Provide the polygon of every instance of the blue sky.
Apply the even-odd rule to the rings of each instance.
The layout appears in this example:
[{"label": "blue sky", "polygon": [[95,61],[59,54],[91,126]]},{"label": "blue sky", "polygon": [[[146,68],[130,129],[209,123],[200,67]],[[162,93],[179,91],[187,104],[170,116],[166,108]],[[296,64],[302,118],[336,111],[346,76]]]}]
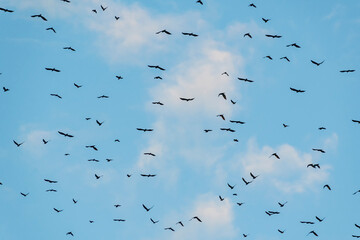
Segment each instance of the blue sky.
[{"label": "blue sky", "polygon": [[[360,125],[350,120],[360,120],[358,107],[360,86],[358,74],[360,27],[360,2],[352,0],[309,1],[295,2],[279,0],[253,2],[257,7],[249,7],[250,1],[223,1],[203,0],[204,6],[192,1],[122,1],[72,0],[68,3],[57,0],[2,0],[0,7],[15,11],[11,13],[0,11],[0,86],[10,90],[0,92],[1,132],[0,145],[0,239],[137,239],[141,240],[216,239],[248,239],[351,239],[360,232],[355,223],[359,224],[359,194],[352,194],[359,189],[358,164]],[[250,172],[260,176],[247,186],[241,179],[251,180]],[[307,168],[310,163],[320,163],[321,169]],[[57,131],[73,134],[73,138],[62,137]],[[41,13],[48,21],[29,17]],[[279,39],[266,38],[265,34],[282,35]],[[181,32],[194,32],[198,37],[184,36]],[[302,94],[291,91],[289,87],[306,90]],[[152,128],[152,132],[140,132],[135,128]],[[159,65],[167,70],[152,69],[147,65]],[[264,212],[271,210],[281,214],[269,216]],[[302,225],[299,221],[314,221],[313,225]],[[60,72],[49,72],[44,68],[58,68]],[[255,82],[240,82],[237,78],[247,78]],[[233,128],[235,132],[224,132],[219,128]],[[152,178],[145,178],[139,174],[157,174]],[[154,34],[165,29],[173,34]],[[301,48],[285,47],[296,42]],[[355,69],[353,73],[339,73],[347,69]],[[189,102],[181,101],[180,97],[195,99]],[[98,152],[84,146],[96,145]],[[318,67],[310,61],[325,62]],[[141,204],[154,208],[147,212]],[[202,221],[188,220],[197,215]],[[313,229],[319,236],[307,235]],[[217,96],[224,91],[228,99]],[[161,101],[164,105],[154,105],[152,101]],[[313,148],[323,149],[326,153],[316,152]],[[43,179],[57,180],[53,185]],[[281,158],[270,157],[275,151]],[[322,189],[327,183],[333,190]],[[326,218],[323,222],[317,221],[315,217]],[[102,95],[108,95],[109,99],[98,99]],[[71,45],[76,51],[64,50]],[[242,125],[228,120],[244,121]],[[143,155],[149,151],[157,156]],[[236,186],[232,191],[226,183]],[[288,203],[281,208],[277,202]],[[149,218],[160,221],[154,225]],[[13,142],[24,143],[18,148]],[[100,5],[109,7],[102,12]],[[58,214],[53,208],[64,210]],[[112,219],[126,219],[117,223]],[[175,231],[163,230],[171,226]],[[271,19],[266,24],[261,18]],[[60,94],[60,99],[49,94]],[[55,188],[58,192],[45,192]],[[279,58],[289,57],[290,62]],[[99,127],[96,121],[105,122]],[[249,32],[253,38],[244,37]],[[24,198],[20,193],[30,193]],[[76,89],[74,83],[83,86]],[[95,158],[100,162],[88,162]],[[65,234],[72,231],[74,237]],[[49,142],[43,145],[42,138]],[[204,129],[213,130],[205,134]],[[161,75],[162,80],[153,78]],[[269,55],[273,60],[263,58]],[[52,26],[56,33],[49,30]]]}]

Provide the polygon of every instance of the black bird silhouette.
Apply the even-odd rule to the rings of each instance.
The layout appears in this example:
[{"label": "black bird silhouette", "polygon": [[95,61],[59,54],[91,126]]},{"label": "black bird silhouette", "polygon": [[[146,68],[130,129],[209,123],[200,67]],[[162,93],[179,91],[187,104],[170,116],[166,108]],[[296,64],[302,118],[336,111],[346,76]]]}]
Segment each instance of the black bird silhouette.
[{"label": "black bird silhouette", "polygon": [[287,205],[287,201],[283,203],[278,202],[278,203],[280,207],[284,207],[285,205],[286,203]]},{"label": "black bird silhouette", "polygon": [[358,190],[354,192],[353,195],[354,195],[360,192],[360,190]]},{"label": "black bird silhouette", "polygon": [[151,177],[155,177],[157,175],[155,174],[139,174],[143,177],[149,177],[147,178]]},{"label": "black bird silhouette", "polygon": [[235,188],[234,187],[237,185],[230,185],[228,182],[227,184],[228,186],[231,190]]},{"label": "black bird silhouette", "polygon": [[154,207],[155,206],[153,206],[149,208],[147,207],[143,204],[142,203],[143,208],[148,212]]},{"label": "black bird silhouette", "polygon": [[319,127],[318,130],[326,130],[326,128],[324,127]]},{"label": "black bird silhouette", "polygon": [[198,3],[202,5],[203,5],[203,2],[201,0],[197,0],[196,3]]},{"label": "black bird silhouette", "polygon": [[324,59],[322,62],[317,62],[313,60],[311,60],[311,63],[316,64],[314,65],[319,66],[324,63]]},{"label": "black bird silhouette", "polygon": [[72,232],[67,232],[66,235],[69,235],[74,236]]},{"label": "black bird silhouette", "polygon": [[286,231],[284,230],[282,230],[278,229],[278,232],[282,234]]},{"label": "black bird silhouette", "polygon": [[46,190],[46,192],[57,192],[57,190],[53,189],[50,189]]},{"label": "black bird silhouette", "polygon": [[67,3],[70,3],[70,1],[68,0],[60,0]]},{"label": "black bird silhouette", "polygon": [[53,208],[55,212],[56,211],[58,213],[62,212],[64,210],[60,210],[56,208]]},{"label": "black bird silhouette", "polygon": [[252,3],[247,6],[252,7],[256,8],[256,5],[253,3]]},{"label": "black bird silhouette", "polygon": [[174,232],[175,230],[171,227],[166,227],[168,228],[164,228],[164,230],[170,230]]},{"label": "black bird silhouette", "polygon": [[313,230],[311,231],[306,235],[312,234],[318,237],[318,234]]},{"label": "black bird silhouette", "polygon": [[89,148],[91,148],[96,151],[98,151],[98,150],[95,145],[88,145],[84,147]]},{"label": "black bird silhouette", "polygon": [[355,228],[356,227],[360,229],[360,225],[355,224]]},{"label": "black bird silhouette", "polygon": [[78,88],[82,87],[82,85],[77,85],[79,84],[74,83],[74,85],[77,89]]},{"label": "black bird silhouette", "polygon": [[245,122],[236,120],[230,120],[231,123],[241,124],[245,124]]},{"label": "black bird silhouette", "polygon": [[285,46],[287,47],[291,47],[292,46],[297,48],[301,48],[298,44],[294,43],[290,44]]},{"label": "black bird silhouette", "polygon": [[160,70],[165,71],[165,69],[157,65],[148,65],[149,68],[155,68]]},{"label": "black bird silhouette", "polygon": [[352,120],[352,122],[360,124],[360,120]]},{"label": "black bird silhouette", "polygon": [[75,200],[73,197],[72,200],[75,205],[78,201],[79,200]]},{"label": "black bird silhouette", "polygon": [[230,128],[220,128],[220,130],[225,131],[231,132],[235,132],[236,131]]},{"label": "black bird silhouette", "polygon": [[14,144],[18,147],[19,147],[25,142],[19,143],[14,140],[13,139]]},{"label": "black bird silhouette", "polygon": [[273,156],[274,156],[278,159],[280,159],[279,155],[276,153],[272,153],[274,154],[271,154],[269,158]]},{"label": "black bird silhouette", "polygon": [[120,17],[116,16],[115,15],[115,19],[118,20],[120,19]]},{"label": "black bird silhouette", "polygon": [[46,141],[45,139],[42,139],[43,143],[46,144],[50,141]]},{"label": "black bird silhouette", "polygon": [[186,98],[180,97],[180,101],[181,100],[189,102],[187,101],[192,101],[195,99],[193,98]]},{"label": "black bird silhouette", "polygon": [[60,95],[56,94],[50,94],[50,96],[51,96],[58,97],[56,98],[62,99],[62,97]]},{"label": "black bird silhouette", "polygon": [[224,201],[224,199],[221,195],[217,196],[219,197],[220,201]]},{"label": "black bird silhouette", "polygon": [[99,160],[95,159],[88,159],[89,162],[99,162]]},{"label": "black bird silhouette", "polygon": [[123,219],[113,219],[113,221],[121,222],[125,222],[127,220]]},{"label": "black bird silhouette", "polygon": [[105,7],[101,5],[102,6],[100,6],[103,11],[104,11],[109,7]]},{"label": "black bird silhouette", "polygon": [[314,222],[308,221],[300,221],[300,223],[305,224],[310,224],[310,225],[314,224]]},{"label": "black bird silhouette", "polygon": [[114,207],[117,208],[121,206],[120,204],[115,204]]},{"label": "black bird silhouette", "polygon": [[246,36],[250,38],[252,38],[251,34],[250,33],[246,33],[242,36],[245,37],[246,37]]},{"label": "black bird silhouette", "polygon": [[37,17],[43,19],[41,20],[47,21],[47,19],[40,14],[36,15],[32,15],[31,17],[33,18]]},{"label": "black bird silhouette", "polygon": [[10,90],[9,88],[3,87],[3,91],[6,92]]},{"label": "black bird silhouette", "polygon": [[268,19],[262,18],[262,20],[266,23],[272,19]]},{"label": "black bird silhouette", "polygon": [[320,152],[322,153],[324,153],[326,152],[322,149],[316,149],[314,148],[311,150]]},{"label": "black bird silhouette", "polygon": [[162,105],[160,106],[165,105],[159,101],[156,101],[151,103],[153,104]]},{"label": "black bird silhouette", "polygon": [[262,58],[269,58],[267,59],[272,60],[274,59],[270,56],[268,55]]},{"label": "black bird silhouette", "polygon": [[217,114],[217,117],[221,117],[225,122],[225,118],[223,114],[219,114],[218,116]]},{"label": "black bird silhouette", "polygon": [[168,35],[171,35],[171,33],[165,29],[157,32],[155,33],[157,34],[164,33]]},{"label": "black bird silhouette", "polygon": [[113,159],[111,159],[107,158],[106,161],[109,162],[113,161]]},{"label": "black bird silhouette", "polygon": [[247,185],[251,183],[253,182],[251,181],[247,182],[249,181],[247,181],[242,177],[243,182]]},{"label": "black bird silhouette", "polygon": [[0,10],[6,12],[11,13],[15,11],[3,8],[0,7]]},{"label": "black bird silhouette", "polygon": [[289,58],[285,56],[280,58],[280,59],[284,59],[288,61],[289,62],[290,62]]},{"label": "black bird silhouette", "polygon": [[102,95],[98,97],[96,98],[108,98],[110,97],[106,95]]},{"label": "black bird silhouette", "polygon": [[303,93],[306,91],[304,90],[297,89],[290,87],[290,90],[295,92],[298,93]]},{"label": "black bird silhouette", "polygon": [[25,197],[26,197],[30,194],[29,193],[25,193],[27,194],[20,192],[21,195]]},{"label": "black bird silhouette", "polygon": [[249,234],[242,234],[244,238],[248,237]]},{"label": "black bird silhouette", "polygon": [[51,30],[55,33],[56,33],[55,29],[52,27],[48,27],[50,28],[46,28],[46,30]]},{"label": "black bird silhouette", "polygon": [[283,36],[277,35],[266,34],[265,36],[271,38],[280,38]]},{"label": "black bird silhouette", "polygon": [[242,78],[238,77],[237,79],[245,82],[255,82],[252,80],[250,80],[246,78]]},{"label": "black bird silhouette", "polygon": [[101,174],[101,176],[96,174],[94,174],[96,179],[100,179],[102,176]]},{"label": "black bird silhouette", "polygon": [[331,191],[331,187],[327,184],[326,184],[322,187],[325,188],[326,188]]},{"label": "black bird silhouette", "polygon": [[236,104],[236,102],[232,100],[230,100],[232,104]]},{"label": "black bird silhouette", "polygon": [[188,221],[194,220],[192,219],[195,219],[200,222],[202,222],[202,220],[197,216],[195,216],[193,217]]},{"label": "black bird silhouette", "polygon": [[74,137],[74,136],[60,131],[58,131],[59,134],[64,136],[67,137]]},{"label": "black bird silhouette", "polygon": [[353,70],[340,70],[341,73],[348,73],[355,72],[355,70],[351,69]]},{"label": "black bird silhouette", "polygon": [[121,76],[116,76],[117,80],[120,80],[124,78]]},{"label": "black bird silhouette", "polygon": [[139,128],[135,128],[139,131],[141,131],[145,132],[149,131],[153,131],[153,129],[149,129]]},{"label": "black bird silhouette", "polygon": [[162,80],[163,78],[159,76],[155,76],[157,77],[154,77],[154,79],[158,79]]},{"label": "black bird silhouette", "polygon": [[61,71],[55,68],[45,68],[46,70],[54,72],[59,72]]},{"label": "black bird silhouette", "polygon": [[86,117],[85,120],[91,120],[91,118],[90,117]]},{"label": "black bird silhouette", "polygon": [[314,217],[320,222],[322,222],[325,218],[326,217],[322,218],[322,219],[317,216]]},{"label": "black bird silhouette", "polygon": [[241,206],[245,203],[243,202],[237,202],[238,207],[239,206]]},{"label": "black bird silhouette", "polygon": [[213,130],[209,129],[204,129],[204,132],[208,133],[209,132]]},{"label": "black bird silhouette", "polygon": [[257,175],[255,176],[251,171],[250,173],[250,177],[251,175],[252,179],[256,179],[259,175]]},{"label": "black bird silhouette", "polygon": [[226,100],[227,100],[226,96],[224,92],[221,93],[220,94],[219,92],[218,97],[221,96]]},{"label": "black bird silhouette", "polygon": [[156,155],[150,152],[145,152],[144,155],[156,156]]},{"label": "black bird silhouette", "polygon": [[95,9],[93,9],[92,12],[97,13],[97,10]]},{"label": "black bird silhouette", "polygon": [[183,32],[181,33],[184,35],[189,36],[198,37],[198,35],[193,33]]},{"label": "black bird silhouette", "polygon": [[356,238],[360,238],[360,235],[352,235],[352,237]]},{"label": "black bird silhouette", "polygon": [[318,164],[313,164],[311,163],[307,165],[307,169],[309,167],[315,168],[319,168],[320,170],[320,165]]},{"label": "black bird silhouette", "polygon": [[49,183],[57,183],[59,181],[57,181],[46,179],[43,180]]},{"label": "black bird silhouette", "polygon": [[184,223],[183,225],[182,221],[180,221],[175,224],[179,224],[183,227],[184,227]]},{"label": "black bird silhouette", "polygon": [[159,222],[159,221],[160,220],[156,221],[151,218],[150,219],[153,224],[155,224]]},{"label": "black bird silhouette", "polygon": [[289,127],[289,125],[282,123],[284,124],[282,124],[284,128]]},{"label": "black bird silhouette", "polygon": [[224,72],[220,75],[225,75],[229,76],[230,75],[226,72]]},{"label": "black bird silhouette", "polygon": [[97,119],[96,122],[100,127],[104,122],[103,120],[103,122],[99,122]]}]

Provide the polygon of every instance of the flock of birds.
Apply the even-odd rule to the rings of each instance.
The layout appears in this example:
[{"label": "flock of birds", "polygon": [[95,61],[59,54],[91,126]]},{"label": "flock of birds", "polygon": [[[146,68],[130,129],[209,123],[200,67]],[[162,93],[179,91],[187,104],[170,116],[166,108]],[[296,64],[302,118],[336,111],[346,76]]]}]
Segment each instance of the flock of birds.
[{"label": "flock of birds", "polygon": [[[250,172],[250,179],[241,178],[246,187],[260,176]],[[324,221],[326,217],[321,217],[315,216],[316,221],[300,221],[300,224],[313,225],[317,222],[320,223]],[[190,216],[188,221],[194,221],[201,223],[207,220],[197,216]],[[74,138],[75,136],[71,133],[67,133],[59,130],[58,134],[66,138]],[[61,70],[54,67],[45,67],[44,70],[60,74]],[[265,213],[269,217],[280,214],[280,211],[266,210]],[[320,163],[309,163],[306,168],[320,169]],[[196,97],[181,97],[180,95],[179,100],[186,102],[194,101]],[[135,130],[145,133],[155,131],[151,128],[144,128],[140,127]],[[157,176],[157,174],[149,173],[141,173],[140,176],[146,178],[152,178]],[[34,14],[30,18],[37,18],[43,21],[49,20],[41,14]],[[305,93],[307,90],[290,87],[290,91],[297,93]],[[265,37],[274,39],[278,39],[283,36],[275,34],[266,34]],[[20,148],[25,143],[24,141],[12,140],[16,147]],[[254,82],[254,80],[242,77],[237,77],[239,81],[250,83]],[[163,29],[153,34],[160,34],[173,35],[170,31]],[[191,37],[199,37],[199,35],[191,32],[182,32],[183,35]],[[165,71],[165,68],[157,65],[148,65],[149,68]],[[310,60],[311,63],[318,67],[324,63],[324,60],[320,61]],[[96,151],[100,150],[96,145],[87,145],[84,147]],[[44,178],[44,181],[53,185],[58,183],[58,181]],[[151,211],[154,206],[149,207],[142,203],[142,208],[147,212]],[[12,13],[15,11],[9,9],[0,7],[0,11],[7,13]],[[285,46],[289,47],[302,48],[298,43],[292,43]],[[176,231],[175,226],[165,226],[163,230]],[[279,208],[286,208],[287,201],[283,202],[278,201]],[[355,72],[355,69],[338,70],[342,73],[350,73]],[[280,160],[281,158],[278,153],[274,152],[268,158],[273,157]],[[315,230],[311,230],[306,235],[320,236]],[[217,95],[225,100],[228,99],[225,92],[222,92]],[[30,192],[19,192],[20,195],[25,198],[29,197]],[[237,120],[230,120],[230,123],[239,124],[245,124],[245,122]],[[312,150],[320,153],[325,154],[325,150],[318,148],[313,148]],[[125,222],[127,219],[119,218],[114,218],[113,221],[118,222]],[[155,220],[150,216],[149,221],[155,225],[161,220]],[[221,131],[236,132],[231,128],[220,128]],[[242,36],[252,39],[253,37],[249,31]],[[227,183],[227,185],[232,191],[236,186],[236,184]],[[77,52],[70,45],[62,49]],[[53,210],[59,214],[65,210],[53,207]],[[151,152],[145,152],[144,155],[154,157],[157,155]],[[52,93],[49,95],[61,99],[63,97],[56,93]],[[95,173],[94,177],[97,181],[104,176]],[[165,103],[158,101],[153,101],[152,104],[157,105],[164,105]],[[218,114],[216,117],[226,121],[224,114]],[[272,19],[266,18],[261,18],[265,25]],[[279,59],[289,62],[291,61],[286,55]],[[185,226],[183,221],[179,221],[174,224],[183,227]],[[333,189],[326,183],[323,188],[330,191]],[[45,192],[57,192],[56,188],[49,188]],[[53,27],[49,27],[45,30],[57,33]],[[4,86],[2,92],[7,93],[11,90]],[[74,237],[73,230],[64,234]],[[360,124],[360,120],[352,119],[352,123]],[[45,146],[50,141],[43,138],[42,141]],[[269,60],[273,60],[272,56],[268,55],[263,57]],[[285,233],[285,229],[276,229],[281,234]],[[71,0],[59,0],[70,5]],[[252,3],[247,7],[257,8],[256,4]],[[103,122],[96,120],[97,126],[102,126]],[[202,130],[206,133],[213,131],[211,128]],[[240,208],[245,202],[235,202]],[[106,11],[108,7],[100,6],[101,11]],[[110,96],[106,95],[102,95],[97,98],[109,98]],[[219,200],[224,201],[226,197],[219,195]],[[352,237],[356,238],[360,238],[360,234],[353,234]],[[204,5],[203,1],[199,0],[195,4]],[[100,162],[94,158],[87,161],[91,162]],[[75,198],[71,198],[74,204],[79,204]],[[74,83],[75,88],[81,88],[81,85]],[[321,126],[317,130],[326,130],[326,127]],[[92,12],[98,14],[99,9],[93,9]],[[115,76],[117,80],[123,79],[123,76]],[[122,206],[119,204],[114,204],[115,209]],[[220,74],[230,76],[226,71]],[[242,233],[243,237],[248,237],[249,234]],[[120,18],[119,16],[114,16],[117,22]],[[96,221],[92,219],[88,222],[92,224]],[[232,104],[236,104],[235,100],[230,99]],[[284,129],[290,126],[283,123]],[[162,79],[161,76],[156,76],[155,79]],[[129,179],[133,174],[126,174]],[[356,228],[360,229],[360,225],[355,224]],[[114,142],[120,142],[120,139],[115,139]],[[359,189],[352,194],[360,193]],[[105,161],[110,162],[114,159],[108,159]],[[84,120],[91,120],[92,118],[88,117]],[[234,191],[233,196],[238,196]],[[232,139],[237,143],[238,139]],[[64,154],[69,156],[69,153]],[[2,181],[0,185],[4,184]]]}]

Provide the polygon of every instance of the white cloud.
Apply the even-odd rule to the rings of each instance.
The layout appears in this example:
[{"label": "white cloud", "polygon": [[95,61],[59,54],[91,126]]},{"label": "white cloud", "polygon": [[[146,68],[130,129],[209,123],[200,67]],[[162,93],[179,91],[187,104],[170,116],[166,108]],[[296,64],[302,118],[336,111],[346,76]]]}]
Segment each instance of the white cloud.
[{"label": "white cloud", "polygon": [[[255,139],[251,139],[248,143],[248,151],[243,155],[239,156],[238,165],[237,167],[242,169],[245,175],[252,171],[255,174],[260,174],[264,180],[278,188],[280,191],[287,192],[303,192],[307,190],[314,190],[319,183],[323,183],[329,176],[329,171],[330,166],[325,164],[320,164],[321,169],[306,168],[309,163],[314,163],[313,160],[312,154],[308,153],[303,153],[287,143],[279,146],[280,147],[273,148],[269,146],[265,146],[261,148],[258,147]],[[280,159],[278,159],[270,155],[275,152],[279,155]]]}]

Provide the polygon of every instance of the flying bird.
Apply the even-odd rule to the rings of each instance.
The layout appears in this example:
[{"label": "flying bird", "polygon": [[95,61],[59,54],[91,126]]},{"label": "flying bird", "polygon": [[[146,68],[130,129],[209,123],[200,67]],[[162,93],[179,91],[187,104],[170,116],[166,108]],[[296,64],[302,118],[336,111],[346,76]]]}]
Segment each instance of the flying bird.
[{"label": "flying bird", "polygon": [[54,32],[55,33],[56,33],[55,29],[52,27],[48,27],[50,28],[46,28],[46,30],[50,30]]},{"label": "flying bird", "polygon": [[231,190],[235,188],[234,187],[237,185],[230,185],[228,182],[227,185]]},{"label": "flying bird", "polygon": [[143,177],[149,177],[147,178],[151,177],[155,177],[157,175],[155,174],[139,174]]},{"label": "flying bird", "polygon": [[118,20],[121,18],[119,16],[115,16],[115,19]]},{"label": "flying bird", "polygon": [[354,195],[360,192],[360,190],[357,190],[357,191],[352,194]]},{"label": "flying bird", "polygon": [[10,90],[9,88],[3,87],[3,91],[6,92]]},{"label": "flying bird", "polygon": [[308,224],[311,225],[315,223],[311,221],[300,221],[300,223],[304,224]]},{"label": "flying bird", "polygon": [[225,75],[229,76],[230,75],[226,72],[224,72],[220,75]]},{"label": "flying bird", "polygon": [[283,36],[277,35],[266,34],[265,36],[271,38],[280,38]]},{"label": "flying bird", "polygon": [[278,229],[278,232],[282,234],[286,231],[284,230],[282,230]]},{"label": "flying bird", "polygon": [[148,65],[149,68],[153,68],[158,69],[164,71],[165,71],[165,69],[157,65]]},{"label": "flying bird", "polygon": [[290,90],[295,92],[298,93],[303,93],[306,91],[304,90],[297,89],[290,87]]},{"label": "flying bird", "polygon": [[157,34],[164,33],[168,35],[171,35],[171,33],[165,29],[157,32],[155,33]]},{"label": "flying bird", "polygon": [[247,6],[252,7],[256,8],[256,5],[253,3],[252,3]]},{"label": "flying bird", "polygon": [[97,119],[96,122],[100,127],[104,122],[103,120],[103,122],[99,122]]},{"label": "flying bird", "polygon": [[274,156],[278,159],[280,159],[279,155],[276,153],[272,153],[274,154],[271,154],[269,158],[273,156]]},{"label": "flying bird", "polygon": [[148,132],[149,131],[153,131],[153,129],[149,129],[139,128],[135,128],[139,131]]},{"label": "flying bird", "polygon": [[151,218],[150,219],[153,224],[155,224],[159,222],[159,220],[156,221]]},{"label": "flying bird", "polygon": [[102,176],[101,174],[101,176],[96,174],[94,174],[96,179],[100,179]]},{"label": "flying bird", "polygon": [[88,145],[84,147],[89,148],[91,148],[96,151],[98,151],[98,150],[95,145]]},{"label": "flying bird", "polygon": [[310,231],[307,235],[312,234],[318,237],[318,234],[313,230],[314,231]]},{"label": "flying bird", "polygon": [[352,120],[352,122],[360,124],[360,120]]},{"label": "flying bird", "polygon": [[221,96],[226,100],[227,100],[226,96],[224,92],[221,93],[220,94],[219,92],[218,97]]},{"label": "flying bird", "polygon": [[245,124],[245,122],[236,120],[230,120],[231,123],[241,124]]},{"label": "flying bird", "polygon": [[242,177],[243,182],[247,185],[251,183],[253,182],[251,181],[247,182],[249,181],[247,181]]},{"label": "flying bird", "polygon": [[52,183],[57,183],[58,181],[51,180],[47,179],[44,179],[45,182]]},{"label": "flying bird", "polygon": [[149,208],[147,207],[143,204],[142,203],[143,208],[148,212],[154,207],[155,206],[153,206]]},{"label": "flying bird", "polygon": [[225,131],[231,132],[235,132],[236,131],[230,128],[220,128],[220,130]]},{"label": "flying bird", "polygon": [[272,19],[268,19],[262,18],[262,20],[266,23]]},{"label": "flying bird", "polygon": [[354,72],[356,71],[352,69],[350,70],[340,70],[341,73],[349,73]]},{"label": "flying bird", "polygon": [[78,201],[79,200],[75,200],[73,197],[72,200],[75,205]]},{"label": "flying bird", "polygon": [[298,44],[294,43],[290,44],[285,46],[287,47],[291,47],[292,46],[296,48],[301,48]]},{"label": "flying bird", "polygon": [[108,98],[110,97],[106,95],[102,95],[98,97],[96,98]]},{"label": "flying bird", "polygon": [[269,58],[267,59],[272,60],[274,59],[270,56],[268,55],[262,58]]},{"label": "flying bird", "polygon": [[19,143],[14,140],[13,139],[13,143],[18,147],[20,147],[24,142]]},{"label": "flying bird", "polygon": [[319,164],[315,164],[311,163],[307,165],[307,169],[309,167],[315,168],[319,168],[320,170],[320,165]]},{"label": "flying bird", "polygon": [[195,219],[200,222],[202,222],[202,220],[197,216],[195,216],[193,217],[188,221],[194,220],[192,219]]},{"label": "flying bird", "polygon": [[25,197],[26,197],[30,194],[29,193],[25,193],[27,194],[20,192],[21,195]]},{"label": "flying bird", "polygon": [[221,117],[225,122],[225,118],[223,114],[219,114],[218,116],[217,114],[217,117]]},{"label": "flying bird", "polygon": [[201,0],[197,0],[196,3],[198,3],[202,5],[203,5],[203,2]]},{"label": "flying bird", "polygon": [[67,232],[66,235],[69,235],[74,236],[72,232]]},{"label": "flying bird", "polygon": [[280,58],[280,59],[284,59],[289,62],[290,62],[289,58],[285,56]]},{"label": "flying bird", "polygon": [[218,198],[219,196],[220,201],[224,201],[224,198],[223,197],[219,195]]},{"label": "flying bird", "polygon": [[246,36],[250,38],[252,38],[251,34],[250,33],[246,33],[242,36],[245,37],[246,37]]},{"label": "flying bird", "polygon": [[255,179],[260,176],[258,175],[255,176],[251,171],[250,173],[250,177],[251,175],[252,179]]},{"label": "flying bird", "polygon": [[327,184],[323,186],[323,189],[326,188],[331,191],[331,187]]},{"label": "flying bird", "polygon": [[162,105],[160,106],[165,105],[159,101],[156,101],[151,103],[153,104]]},{"label": "flying bird", "polygon": [[74,137],[74,136],[60,131],[58,131],[59,134],[64,136],[65,137]]},{"label": "flying bird", "polygon": [[317,216],[314,217],[320,222],[322,222],[325,218],[326,217],[322,218],[322,219]]},{"label": "flying bird", "polygon": [[40,14],[36,15],[32,15],[31,17],[33,18],[37,17],[43,19],[41,20],[47,21],[47,19]]},{"label": "flying bird", "polygon": [[64,210],[60,210],[56,208],[53,208],[54,211],[58,213],[62,212]]},{"label": "flying bird", "polygon": [[123,219],[113,219],[113,221],[121,222],[125,222],[127,220]]},{"label": "flying bird", "polygon": [[314,65],[319,66],[324,63],[324,59],[322,62],[317,62],[313,60],[311,60],[311,63],[316,64]]},{"label": "flying bird", "polygon": [[171,227],[166,227],[168,228],[164,228],[164,230],[170,230],[174,232],[175,230]]},{"label": "flying bird", "polygon": [[319,127],[318,130],[326,130],[326,128],[324,127]]},{"label": "flying bird", "polygon": [[324,153],[326,152],[322,149],[316,149],[314,148],[311,150],[320,152],[322,153]]},{"label": "flying bird", "polygon": [[282,124],[284,128],[289,127],[289,125],[282,123],[284,124]]},{"label": "flying bird", "polygon": [[158,79],[162,80],[163,78],[161,76],[157,76],[155,77],[154,78],[154,79]]},{"label": "flying bird", "polygon": [[180,221],[175,224],[179,224],[183,227],[184,227],[184,223],[183,225],[182,221]]},{"label": "flying bird", "polygon": [[109,7],[105,7],[101,5],[100,6],[103,12],[104,11]]},{"label": "flying bird", "polygon": [[237,79],[245,82],[255,82],[252,80],[250,80],[246,78],[242,78],[238,77]]},{"label": "flying bird", "polygon": [[120,80],[124,78],[121,76],[116,76],[117,80]]},{"label": "flying bird", "polygon": [[82,85],[77,85],[79,84],[74,83],[74,85],[77,89],[78,88],[82,87]]},{"label": "flying bird", "polygon": [[193,33],[183,32],[181,33],[184,35],[189,36],[198,37],[198,35]]},{"label": "flying bird", "polygon": [[6,12],[11,13],[15,11],[3,8],[0,7],[0,10]]},{"label": "flying bird", "polygon": [[278,202],[278,203],[280,207],[284,207],[285,205],[286,203],[287,205],[287,201],[283,203]]},{"label": "flying bird", "polygon": [[50,94],[50,96],[51,96],[58,97],[56,98],[62,99],[62,97],[60,95],[56,94]]},{"label": "flying bird", "polygon": [[180,97],[180,101],[181,100],[189,102],[187,101],[192,101],[195,99],[193,98],[186,98]]},{"label": "flying bird", "polygon": [[236,102],[232,100],[230,100],[232,104],[236,104]]},{"label": "flying bird", "polygon": [[145,152],[144,155],[156,156],[156,155],[150,152]]},{"label": "flying bird", "polygon": [[54,72],[59,72],[61,71],[55,68],[45,68],[46,70]]},{"label": "flying bird", "polygon": [[209,129],[204,129],[204,132],[207,133],[213,130]]}]

